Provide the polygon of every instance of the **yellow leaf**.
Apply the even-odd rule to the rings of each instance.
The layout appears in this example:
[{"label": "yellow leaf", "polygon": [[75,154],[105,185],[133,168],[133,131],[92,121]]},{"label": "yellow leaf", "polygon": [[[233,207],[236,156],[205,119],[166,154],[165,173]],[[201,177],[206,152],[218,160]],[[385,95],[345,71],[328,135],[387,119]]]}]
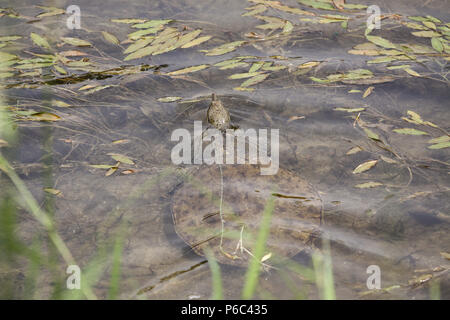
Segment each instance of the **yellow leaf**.
[{"label": "yellow leaf", "polygon": [[377,164],[378,160],[372,160],[363,163],[357,166],[353,171],[354,174],[356,174],[364,172],[370,169]]},{"label": "yellow leaf", "polygon": [[371,86],[369,87],[368,87],[365,91],[363,95],[363,98],[365,98],[370,95],[373,91],[375,87]]}]

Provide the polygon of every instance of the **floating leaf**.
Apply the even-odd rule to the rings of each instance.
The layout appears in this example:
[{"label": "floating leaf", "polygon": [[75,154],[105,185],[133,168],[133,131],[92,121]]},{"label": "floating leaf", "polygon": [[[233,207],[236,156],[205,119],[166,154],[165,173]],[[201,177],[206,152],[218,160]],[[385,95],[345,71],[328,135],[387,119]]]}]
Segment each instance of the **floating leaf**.
[{"label": "floating leaf", "polygon": [[272,253],[269,252],[269,253],[265,255],[261,258],[261,262],[267,261],[267,260],[271,258],[272,254]]},{"label": "floating leaf", "polygon": [[185,74],[187,73],[190,73],[202,70],[209,67],[209,65],[205,64],[201,65],[199,65],[181,69],[177,70],[168,73],[166,74],[172,76]]},{"label": "floating leaf", "polygon": [[14,41],[22,38],[22,36],[4,36],[0,37],[0,42]]},{"label": "floating leaf", "polygon": [[30,36],[33,42],[37,45],[41,47],[49,49],[51,48],[47,40],[43,37],[37,34],[32,32],[31,34],[30,32]]},{"label": "floating leaf", "polygon": [[434,23],[431,21],[425,21],[421,22],[428,28],[431,29],[436,30],[436,26],[435,23]]},{"label": "floating leaf", "polygon": [[51,104],[52,106],[61,107],[70,107],[70,105],[62,101],[56,100],[52,100]]},{"label": "floating leaf", "polygon": [[200,37],[187,43],[180,47],[183,48],[189,48],[195,46],[196,46],[211,39],[213,37],[211,36],[202,36],[204,37]]},{"label": "floating leaf", "polygon": [[140,30],[132,33],[128,34],[128,38],[132,40],[136,40],[142,37],[150,34],[154,34],[161,30],[162,27],[160,25],[159,27],[155,27],[153,28]]},{"label": "floating leaf", "polygon": [[441,38],[436,37],[432,37],[434,38],[431,38],[431,42],[432,46],[437,52],[442,53],[444,51],[444,47]]},{"label": "floating leaf", "polygon": [[440,255],[444,258],[448,260],[450,260],[450,253],[444,252],[440,252]]},{"label": "floating leaf", "polygon": [[428,143],[434,143],[432,144],[436,143],[437,144],[445,142],[449,142],[450,140],[450,136],[446,135],[436,138],[434,138],[429,140]]},{"label": "floating leaf", "polygon": [[316,61],[309,61],[311,62],[307,62],[302,64],[298,66],[298,69],[308,69],[319,65],[322,62]]},{"label": "floating leaf", "polygon": [[321,2],[313,0],[298,0],[299,3],[304,5],[309,6],[316,9],[335,10],[336,10],[334,6],[333,5],[329,3]]},{"label": "floating leaf", "polygon": [[259,14],[267,10],[267,7],[263,5],[259,4],[254,6],[246,8],[248,10],[252,10],[247,12],[243,14],[241,15],[243,16],[250,16]]},{"label": "floating leaf", "polygon": [[151,28],[162,26],[172,21],[173,20],[151,20],[143,23],[139,23],[132,26],[132,28],[146,29]]},{"label": "floating leaf", "polygon": [[431,37],[429,38],[436,37],[440,37],[441,35],[440,33],[433,31],[418,31],[416,32],[412,32],[413,35],[419,37]]},{"label": "floating leaf", "polygon": [[44,188],[44,191],[53,195],[59,196],[57,195],[62,195],[61,191],[53,188]]},{"label": "floating leaf", "polygon": [[101,169],[110,169],[118,166],[114,165],[109,165],[101,164],[99,165],[88,165],[91,167]]},{"label": "floating leaf", "polygon": [[446,141],[448,142],[443,142],[436,144],[434,144],[428,147],[430,149],[441,149],[450,147],[450,141]]},{"label": "floating leaf", "polygon": [[384,185],[382,183],[376,182],[370,181],[372,182],[369,182],[361,184],[355,185],[356,188],[364,189],[367,188],[372,188]]},{"label": "floating leaf", "polygon": [[30,115],[30,116],[29,120],[36,121],[58,121],[62,119],[57,115],[52,113],[44,112],[40,112]]},{"label": "floating leaf", "polygon": [[181,47],[190,42],[198,36],[202,31],[201,29],[197,29],[184,35],[179,38],[176,44],[177,47]]},{"label": "floating leaf", "polygon": [[118,23],[131,24],[142,23],[146,21],[145,19],[111,19],[112,22]]},{"label": "floating leaf", "polygon": [[220,55],[233,51],[238,47],[245,43],[247,41],[235,41],[233,42],[224,44],[215,48],[206,51],[206,55],[209,56],[213,56]]},{"label": "floating leaf", "polygon": [[5,52],[0,52],[0,62],[3,62],[1,63],[12,60],[17,58],[17,56],[16,55]]},{"label": "floating leaf", "polygon": [[260,74],[251,78],[250,78],[241,84],[241,87],[245,87],[243,88],[257,84],[265,80],[269,75],[270,74]]},{"label": "floating leaf", "polygon": [[164,97],[156,99],[160,102],[174,102],[182,99],[182,97],[172,97],[168,96],[170,97]]},{"label": "floating leaf", "polygon": [[335,111],[343,111],[351,113],[356,112],[360,112],[365,110],[365,108],[347,108],[337,107],[339,108],[334,108]]},{"label": "floating leaf", "polygon": [[246,73],[242,73],[234,74],[228,77],[230,79],[240,79],[253,77],[257,75],[261,74],[261,72],[250,72]]},{"label": "floating leaf", "polygon": [[365,91],[363,95],[363,98],[365,98],[369,96],[373,91],[376,88],[372,86],[371,86],[369,87],[365,90]]},{"label": "floating leaf", "polygon": [[295,8],[283,5],[276,1],[268,1],[267,4],[273,8],[275,9],[282,10],[282,11],[294,14],[305,15],[313,16],[315,15],[314,13],[299,9],[300,8]]},{"label": "floating leaf", "polygon": [[396,164],[399,163],[395,160],[384,156],[381,156],[381,159],[385,162],[392,164]]},{"label": "floating leaf", "polygon": [[350,155],[355,154],[363,150],[361,147],[357,146],[350,149],[350,150],[346,152],[346,155]]},{"label": "floating leaf", "polygon": [[148,36],[150,37],[145,37],[138,40],[133,43],[127,47],[127,49],[123,51],[126,54],[134,52],[146,46],[154,40],[154,37],[152,36]]},{"label": "floating leaf", "polygon": [[400,129],[394,129],[393,131],[401,134],[414,135],[428,135],[428,133],[412,128],[404,128]]},{"label": "floating leaf", "polygon": [[354,174],[356,174],[364,172],[370,169],[377,164],[378,160],[372,160],[363,163],[357,166],[353,171]]},{"label": "floating leaf", "polygon": [[421,77],[421,75],[415,71],[409,68],[405,68],[404,70],[409,74],[416,77]]},{"label": "floating leaf", "polygon": [[71,45],[83,47],[84,46],[91,46],[93,45],[89,42],[88,41],[76,38],[68,37],[61,37],[61,40],[66,43]]},{"label": "floating leaf", "polygon": [[63,68],[57,65],[54,65],[55,70],[61,74],[67,74],[67,71]]},{"label": "floating leaf", "polygon": [[108,153],[113,159],[119,162],[127,164],[134,165],[134,162],[128,157],[127,156],[115,153]]},{"label": "floating leaf", "polygon": [[63,14],[67,13],[66,12],[64,9],[56,8],[57,7],[53,7],[37,6],[40,8],[46,11],[45,13],[42,13],[36,16],[38,18]]},{"label": "floating leaf", "polygon": [[117,45],[119,44],[119,40],[113,35],[105,31],[102,31],[102,34],[105,40],[113,44]]},{"label": "floating leaf", "polygon": [[111,175],[115,173],[118,169],[118,168],[116,165],[115,167],[111,167],[105,174],[106,177]]},{"label": "floating leaf", "polygon": [[396,45],[395,45],[391,42],[388,40],[378,36],[374,36],[368,35],[365,37],[371,42],[379,46],[386,48],[396,48]]}]

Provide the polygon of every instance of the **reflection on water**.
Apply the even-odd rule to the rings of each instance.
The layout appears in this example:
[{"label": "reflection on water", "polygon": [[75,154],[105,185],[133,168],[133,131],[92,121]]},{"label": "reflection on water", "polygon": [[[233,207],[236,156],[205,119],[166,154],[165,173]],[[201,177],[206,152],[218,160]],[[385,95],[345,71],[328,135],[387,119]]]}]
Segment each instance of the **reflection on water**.
[{"label": "reflection on water", "polygon": [[[335,23],[314,24],[289,13],[271,8],[264,14],[294,21],[293,32],[271,41],[255,41],[224,55],[207,56],[197,50],[245,39],[248,32],[271,34],[276,32],[255,27],[262,22],[254,18],[241,16],[253,2],[231,1],[135,1],[125,5],[120,1],[109,1],[107,6],[81,0],[82,29],[73,31],[55,27],[63,21],[56,17],[29,24],[9,17],[1,17],[2,35],[38,33],[57,38],[61,36],[87,39],[95,44],[95,50],[81,47],[76,50],[90,52],[89,59],[103,70],[140,65],[139,71],[102,74],[78,70],[76,80],[63,83],[48,83],[56,72],[28,78],[6,78],[4,83],[11,85],[2,91],[3,103],[20,109],[19,118],[26,121],[26,109],[56,113],[62,120],[53,122],[17,121],[18,143],[2,150],[41,205],[53,214],[59,233],[79,265],[88,268],[93,261],[101,261],[94,292],[100,297],[107,297],[110,280],[113,241],[118,235],[124,239],[121,263],[120,298],[174,299],[210,298],[212,290],[210,269],[204,258],[195,254],[175,233],[171,212],[174,191],[181,186],[189,167],[177,167],[171,163],[171,132],[178,127],[192,131],[194,120],[204,120],[212,91],[216,92],[230,112],[232,121],[243,129],[280,128],[280,167],[302,177],[317,189],[324,204],[324,223],[320,226],[324,240],[329,240],[336,298],[429,299],[431,288],[439,287],[441,299],[449,299],[449,207],[448,148],[430,148],[430,139],[444,137],[433,144],[445,143],[449,120],[448,61],[435,52],[412,61],[367,65],[372,56],[348,54],[349,50],[364,42],[364,15],[346,29]],[[203,34],[214,36],[204,47],[178,50],[124,62],[123,49],[130,45],[126,41],[117,46],[105,41],[99,31],[107,30],[122,42],[132,30],[129,25],[112,23],[113,18],[174,19],[188,30],[203,29]],[[310,254],[302,252],[261,277],[255,298],[321,298],[316,286],[299,268],[313,268]],[[432,16],[448,22],[448,1],[378,1],[382,11],[407,16]],[[17,218],[17,239],[28,245],[46,243],[45,233],[28,213],[21,211]],[[224,298],[239,298],[246,269],[221,263]],[[396,43],[415,42],[430,47],[428,38],[417,38],[393,20],[382,21],[382,29],[376,33]],[[359,69],[370,69],[376,79],[388,75],[395,81],[374,83],[351,79],[336,82],[312,81],[311,77],[324,80],[330,75],[347,73]],[[212,65],[237,56],[247,56],[238,61],[237,69],[212,67],[193,73],[169,76],[164,73],[196,65]],[[229,80],[230,75],[247,72],[253,70],[271,72],[268,78],[247,90],[235,90],[247,79]],[[380,266],[383,291],[367,292],[367,270],[370,265]],[[53,270],[39,276],[34,297],[50,297],[55,291],[50,282]],[[15,261],[13,271],[7,269],[19,283],[27,269]],[[27,17],[38,14],[26,0],[16,10]],[[415,77],[402,68],[387,70],[386,66],[407,64],[420,75]],[[110,85],[97,92],[85,93],[79,88],[86,86]],[[426,133],[411,135],[393,131],[401,128],[414,128]],[[360,173],[354,173],[355,167],[376,160],[375,165]],[[164,97],[182,97],[180,101],[170,103],[157,101]],[[284,5],[300,8],[296,1],[282,1]],[[63,101],[71,106],[58,107],[53,100]],[[5,176],[1,176],[2,185],[10,185]],[[374,87],[367,97],[362,96],[370,86]],[[312,12],[335,14],[316,10],[303,6]],[[313,67],[299,65],[314,61]],[[52,196],[45,188],[57,190]],[[414,280],[432,274],[424,281]],[[6,187],[0,193],[6,199]],[[12,295],[24,294],[18,289]],[[64,7],[63,2],[51,6]],[[51,45],[59,49],[55,39]]]}]

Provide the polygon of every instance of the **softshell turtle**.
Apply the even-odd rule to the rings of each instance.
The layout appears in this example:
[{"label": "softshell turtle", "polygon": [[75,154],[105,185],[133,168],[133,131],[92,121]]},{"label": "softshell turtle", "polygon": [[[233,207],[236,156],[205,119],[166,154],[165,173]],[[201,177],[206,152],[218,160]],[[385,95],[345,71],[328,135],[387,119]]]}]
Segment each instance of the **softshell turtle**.
[{"label": "softshell turtle", "polygon": [[[323,208],[320,196],[309,183],[293,172],[282,168],[274,175],[261,175],[260,166],[252,164],[228,165],[202,165],[194,168],[195,172],[173,193],[172,214],[176,233],[197,253],[203,255],[207,246],[220,263],[236,265],[245,265],[251,257],[254,244],[262,219],[264,209],[270,197],[275,197],[270,229],[266,249],[272,260],[282,257],[289,257],[313,246],[313,241],[319,237]],[[207,112],[207,122],[222,131],[233,127],[230,123],[230,115],[216,95],[212,93],[212,100]]]}]

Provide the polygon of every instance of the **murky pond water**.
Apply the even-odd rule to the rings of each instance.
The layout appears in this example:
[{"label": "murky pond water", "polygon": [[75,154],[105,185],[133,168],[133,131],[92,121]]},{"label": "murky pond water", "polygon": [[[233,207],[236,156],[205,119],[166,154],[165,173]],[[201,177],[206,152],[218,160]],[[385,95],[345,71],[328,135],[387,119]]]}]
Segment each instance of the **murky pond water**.
[{"label": "murky pond water", "polygon": [[[450,299],[449,125],[450,4],[446,0],[358,2],[365,6],[376,5],[382,10],[381,28],[365,35],[367,15],[365,7],[336,9],[330,1],[324,1],[315,9],[307,4],[315,1],[213,1],[169,0],[150,1],[79,1],[81,29],[70,30],[65,23],[71,14],[56,11],[70,6],[65,1],[41,1],[42,9],[30,1],[16,1],[0,5],[0,65],[1,69],[0,150],[42,208],[54,218],[55,229],[97,297],[108,298],[115,275],[119,275],[117,297],[125,299],[209,299],[213,292],[210,264],[179,237],[172,218],[174,198],[196,165],[175,165],[170,156],[176,143],[170,140],[175,129],[194,130],[194,121],[204,121],[214,91],[231,114],[231,122],[242,130],[279,129],[279,166],[284,174],[299,177],[318,192],[323,208],[319,239],[310,250],[294,250],[305,245],[279,236],[277,244],[282,251],[295,252],[261,273],[254,297],[271,299],[324,298],[323,285],[333,287],[337,299]],[[17,192],[2,161],[0,165],[1,244],[4,254],[0,259],[0,278],[3,297],[66,298],[84,296],[65,289],[67,263],[60,258],[61,247],[51,245],[55,238],[31,213],[25,193]],[[222,256],[220,266],[224,299],[240,298],[247,271],[246,266],[225,264]],[[243,217],[252,199],[245,179],[223,176],[224,190],[243,190],[240,202],[231,205]],[[380,271],[381,289],[369,291],[368,280],[374,267]],[[299,202],[304,188],[290,185],[290,196],[278,195]],[[281,220],[275,211],[270,230],[276,230]],[[302,225],[294,222],[288,228],[294,235]],[[273,259],[266,249],[263,262],[270,265]],[[40,253],[39,259],[25,249]],[[196,217],[195,209],[187,213]]]}]

